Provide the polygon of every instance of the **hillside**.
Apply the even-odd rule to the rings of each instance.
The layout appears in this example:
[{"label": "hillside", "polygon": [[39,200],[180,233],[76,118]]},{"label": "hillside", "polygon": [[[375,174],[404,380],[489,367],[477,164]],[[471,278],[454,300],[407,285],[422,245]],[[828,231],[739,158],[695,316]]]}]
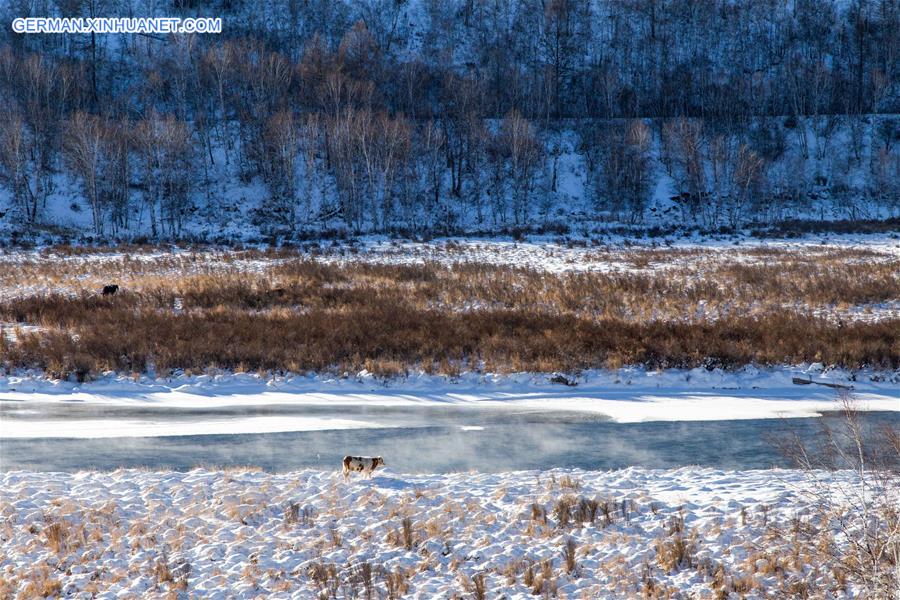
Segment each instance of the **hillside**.
[{"label": "hillside", "polygon": [[589,237],[613,230],[665,231],[776,230],[810,229],[808,222],[850,221],[835,228],[857,230],[860,222],[893,232],[900,209],[900,139],[898,87],[898,9],[895,2],[689,2],[685,0],[636,0],[632,2],[506,0],[492,3],[407,1],[173,2],[139,10],[121,0],[0,8],[4,20],[22,16],[209,15],[223,18],[222,35],[26,35],[0,31],[0,229],[6,239],[29,241],[279,241],[372,233],[408,235],[548,233]]}]

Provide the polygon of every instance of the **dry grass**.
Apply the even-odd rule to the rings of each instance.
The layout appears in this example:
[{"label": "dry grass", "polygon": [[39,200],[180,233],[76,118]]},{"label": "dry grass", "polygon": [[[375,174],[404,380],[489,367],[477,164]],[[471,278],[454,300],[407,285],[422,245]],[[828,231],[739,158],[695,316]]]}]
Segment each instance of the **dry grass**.
[{"label": "dry grass", "polygon": [[565,565],[565,573],[571,575],[575,574],[577,566],[576,558],[577,544],[574,539],[568,537],[562,550],[562,554]]},{"label": "dry grass", "polygon": [[[835,310],[900,299],[897,261],[870,258],[864,250],[755,256],[752,252],[721,261],[701,251],[644,250],[618,258],[641,266],[638,271],[554,275],[525,269],[478,264],[402,266],[353,263],[338,265],[294,258],[287,251],[228,253],[215,256],[184,254],[86,261],[36,261],[24,264],[0,262],[0,285],[26,281],[56,290],[51,293],[17,293],[0,302],[0,322],[40,326],[41,330],[18,333],[14,342],[0,335],[0,354],[6,367],[37,367],[53,375],[85,377],[100,371],[141,372],[217,368],[295,372],[368,370],[384,376],[403,375],[410,367],[456,375],[464,367],[494,371],[566,371],[640,363],[655,367],[733,366],[817,361],[846,367],[900,367],[900,320],[839,322],[826,316]],[[123,292],[109,298],[97,294],[101,284],[111,282],[121,283]]]},{"label": "dry grass", "polygon": [[41,566],[34,569],[23,577],[25,584],[21,589],[17,597],[22,598],[47,598],[58,597],[62,590],[62,582],[54,576],[50,569],[46,566]]},{"label": "dry grass", "polygon": [[[303,512],[298,502],[280,501],[297,495],[295,484],[286,480],[274,489],[272,505],[287,508],[267,511],[236,541],[282,557],[295,553],[309,558],[295,571],[269,567],[257,552],[249,552],[242,568],[229,574],[262,596],[285,592],[306,597],[400,598],[440,575],[459,583],[463,597],[485,598],[496,594],[581,597],[684,597],[672,584],[692,579],[699,597],[727,598],[754,595],[782,598],[841,597],[850,586],[867,584],[857,571],[848,567],[846,550],[836,546],[834,524],[839,515],[819,520],[814,512],[800,517],[811,505],[781,504],[765,509],[752,505],[746,525],[739,518],[740,507],[731,507],[731,520],[718,522],[708,518],[709,510],[663,502],[630,503],[635,525],[620,517],[599,528],[604,512],[598,507],[595,520],[582,522],[573,515],[565,532],[555,525],[541,539],[522,536],[535,520],[546,520],[545,507],[563,499],[567,511],[578,514],[585,499],[539,483],[515,497],[481,506],[476,502],[461,506],[453,492],[441,488],[399,491],[379,502],[375,496],[348,505],[341,501],[340,487],[318,486],[324,493],[315,500],[320,517],[312,530],[300,526]],[[15,598],[55,597],[72,588],[102,594],[121,580],[147,575],[158,593],[192,595],[198,582],[211,576],[206,559],[167,553],[166,545],[191,547],[210,543],[204,527],[181,529],[182,522],[211,520],[220,533],[234,530],[234,522],[215,498],[232,496],[240,498],[268,488],[257,477],[231,480],[222,472],[213,495],[200,494],[207,482],[175,483],[156,490],[180,499],[173,504],[141,503],[128,511],[76,497],[48,501],[31,538],[22,538],[20,551],[36,555],[48,553],[67,568],[53,570],[37,564],[33,569],[0,570],[0,590]],[[382,565],[362,533],[390,537],[380,551],[394,557]],[[472,554],[477,546],[494,547],[498,539],[519,545],[519,552]],[[111,570],[101,566],[111,552],[133,559],[126,569]],[[605,493],[589,479],[580,480],[582,490],[596,498]],[[344,532],[343,551],[332,555],[335,524]],[[395,559],[398,551],[420,562],[399,567]],[[618,501],[596,502],[607,505],[610,516],[620,514]],[[63,512],[86,531],[72,524],[53,528],[46,524],[63,523]],[[858,525],[866,520],[860,514],[845,515]],[[139,540],[139,550],[115,540]],[[421,527],[430,519],[440,521],[440,527]],[[592,596],[586,583],[598,580]],[[183,544],[169,536],[176,530]],[[569,593],[574,585],[582,595]]]}]

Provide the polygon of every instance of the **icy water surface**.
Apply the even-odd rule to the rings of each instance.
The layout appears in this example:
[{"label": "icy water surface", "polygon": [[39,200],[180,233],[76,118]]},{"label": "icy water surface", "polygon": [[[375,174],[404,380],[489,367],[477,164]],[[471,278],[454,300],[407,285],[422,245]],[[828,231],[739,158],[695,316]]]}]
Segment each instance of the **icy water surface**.
[{"label": "icy water surface", "polygon": [[[418,408],[287,406],[201,409],[105,406],[69,404],[24,405],[0,400],[0,469],[71,470],[128,467],[188,469],[198,466],[256,465],[275,472],[303,468],[335,469],[345,454],[382,455],[391,469],[403,472],[498,471],[568,467],[603,469],[637,466],[655,468],[701,465],[725,469],[747,469],[791,466],[772,442],[795,432],[810,442],[819,437],[823,423],[840,423],[833,415],[817,418],[692,422],[614,423],[598,415],[570,412],[452,407],[424,407]],[[48,438],[14,439],[9,432],[33,419],[107,421],[113,429],[118,422],[140,420],[184,428],[218,419],[306,419],[316,422],[377,422],[377,428],[329,429],[284,433],[161,436],[99,439]],[[900,413],[874,412],[861,415],[867,426],[900,428]]]}]

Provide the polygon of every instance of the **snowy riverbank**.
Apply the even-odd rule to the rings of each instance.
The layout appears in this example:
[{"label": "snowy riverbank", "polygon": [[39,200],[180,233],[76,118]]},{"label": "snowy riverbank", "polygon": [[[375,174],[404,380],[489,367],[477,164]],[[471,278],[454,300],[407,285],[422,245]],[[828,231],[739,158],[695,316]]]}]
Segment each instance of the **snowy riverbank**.
[{"label": "snowy riverbank", "polygon": [[[388,471],[345,484],[338,472],[304,471],[276,474],[250,470],[169,472],[131,470],[106,473],[2,473],[0,595],[39,590],[52,595],[90,594],[146,596],[179,589],[204,597],[308,597],[332,589],[341,597],[365,597],[370,586],[375,597],[448,598],[473,596],[482,585],[487,597],[530,597],[535,590],[570,598],[642,598],[649,588],[711,599],[720,591],[741,590],[743,597],[782,597],[802,588],[822,597],[841,597],[855,589],[835,561],[816,553],[819,541],[845,542],[822,527],[809,473],[785,470],[733,472],[685,467],[669,472],[634,469],[604,472],[554,470],[491,474],[403,475]],[[820,474],[818,489],[840,490],[853,483],[852,473]]]},{"label": "snowy riverbank", "polygon": [[[0,377],[0,398],[21,415],[22,409],[64,405],[194,409],[282,406],[335,408],[335,414],[272,418],[264,416],[198,419],[180,428],[167,421],[132,419],[15,419],[16,411],[0,421],[0,438],[79,437],[83,438],[278,432],[390,427],[388,420],[341,418],[340,407],[440,408],[444,407],[585,412],[622,423],[658,421],[700,421],[808,417],[840,409],[837,399],[840,389],[821,384],[850,388],[859,410],[900,411],[900,374],[893,372],[854,372],[822,369],[820,364],[766,369],[746,368],[734,372],[701,369],[653,371],[637,368],[586,372],[566,379],[572,386],[553,382],[550,374],[489,375],[467,372],[456,378],[419,374],[385,380],[365,372],[346,376],[266,376],[251,374],[182,375],[169,378],[132,378],[110,374],[85,384],[49,380],[34,373]],[[816,382],[808,385],[795,385],[794,378]]]}]

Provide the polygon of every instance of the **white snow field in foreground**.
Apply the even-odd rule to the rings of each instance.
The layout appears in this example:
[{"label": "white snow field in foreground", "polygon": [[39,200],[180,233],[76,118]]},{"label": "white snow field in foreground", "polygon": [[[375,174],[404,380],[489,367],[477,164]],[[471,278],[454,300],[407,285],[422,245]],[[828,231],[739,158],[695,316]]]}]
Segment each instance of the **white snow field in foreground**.
[{"label": "white snow field in foreground", "polygon": [[[640,368],[585,372],[579,377],[571,377],[572,387],[551,382],[551,374],[486,375],[468,372],[457,378],[419,374],[391,380],[379,379],[366,372],[344,378],[321,375],[269,377],[252,374],[228,374],[134,379],[112,374],[87,384],[48,380],[39,376],[0,376],[0,398],[21,410],[30,406],[38,410],[49,403],[68,405],[111,405],[138,408],[189,408],[300,406],[321,409],[314,414],[300,416],[258,417],[214,415],[182,423],[156,418],[53,419],[0,419],[0,438],[85,438],[257,433],[395,427],[391,419],[351,419],[341,415],[341,407],[460,407],[490,409],[572,411],[602,415],[615,422],[696,421],[813,417],[840,409],[837,389],[816,384],[794,385],[794,377],[823,384],[851,386],[857,411],[900,411],[900,373],[824,370],[820,364],[800,367],[760,369],[749,367],[733,372],[703,369],[652,371]],[[322,407],[335,409],[333,414],[323,414]]]},{"label": "white snow field in foreground", "polygon": [[849,472],[811,474],[788,470],[734,472],[695,468],[662,471],[631,469],[607,472],[561,470],[491,474],[403,475],[381,470],[372,479],[354,478],[347,484],[337,472],[304,471],[274,474],[251,470],[170,472],[132,471],[64,473],[3,472],[0,505],[0,597],[37,595],[91,597],[160,597],[177,589],[197,598],[346,597],[472,598],[482,588],[486,597],[531,598],[535,593],[564,598],[717,597],[850,597],[859,591],[835,558],[847,543],[835,520],[823,519],[823,506],[807,490],[849,490],[856,478]]}]

